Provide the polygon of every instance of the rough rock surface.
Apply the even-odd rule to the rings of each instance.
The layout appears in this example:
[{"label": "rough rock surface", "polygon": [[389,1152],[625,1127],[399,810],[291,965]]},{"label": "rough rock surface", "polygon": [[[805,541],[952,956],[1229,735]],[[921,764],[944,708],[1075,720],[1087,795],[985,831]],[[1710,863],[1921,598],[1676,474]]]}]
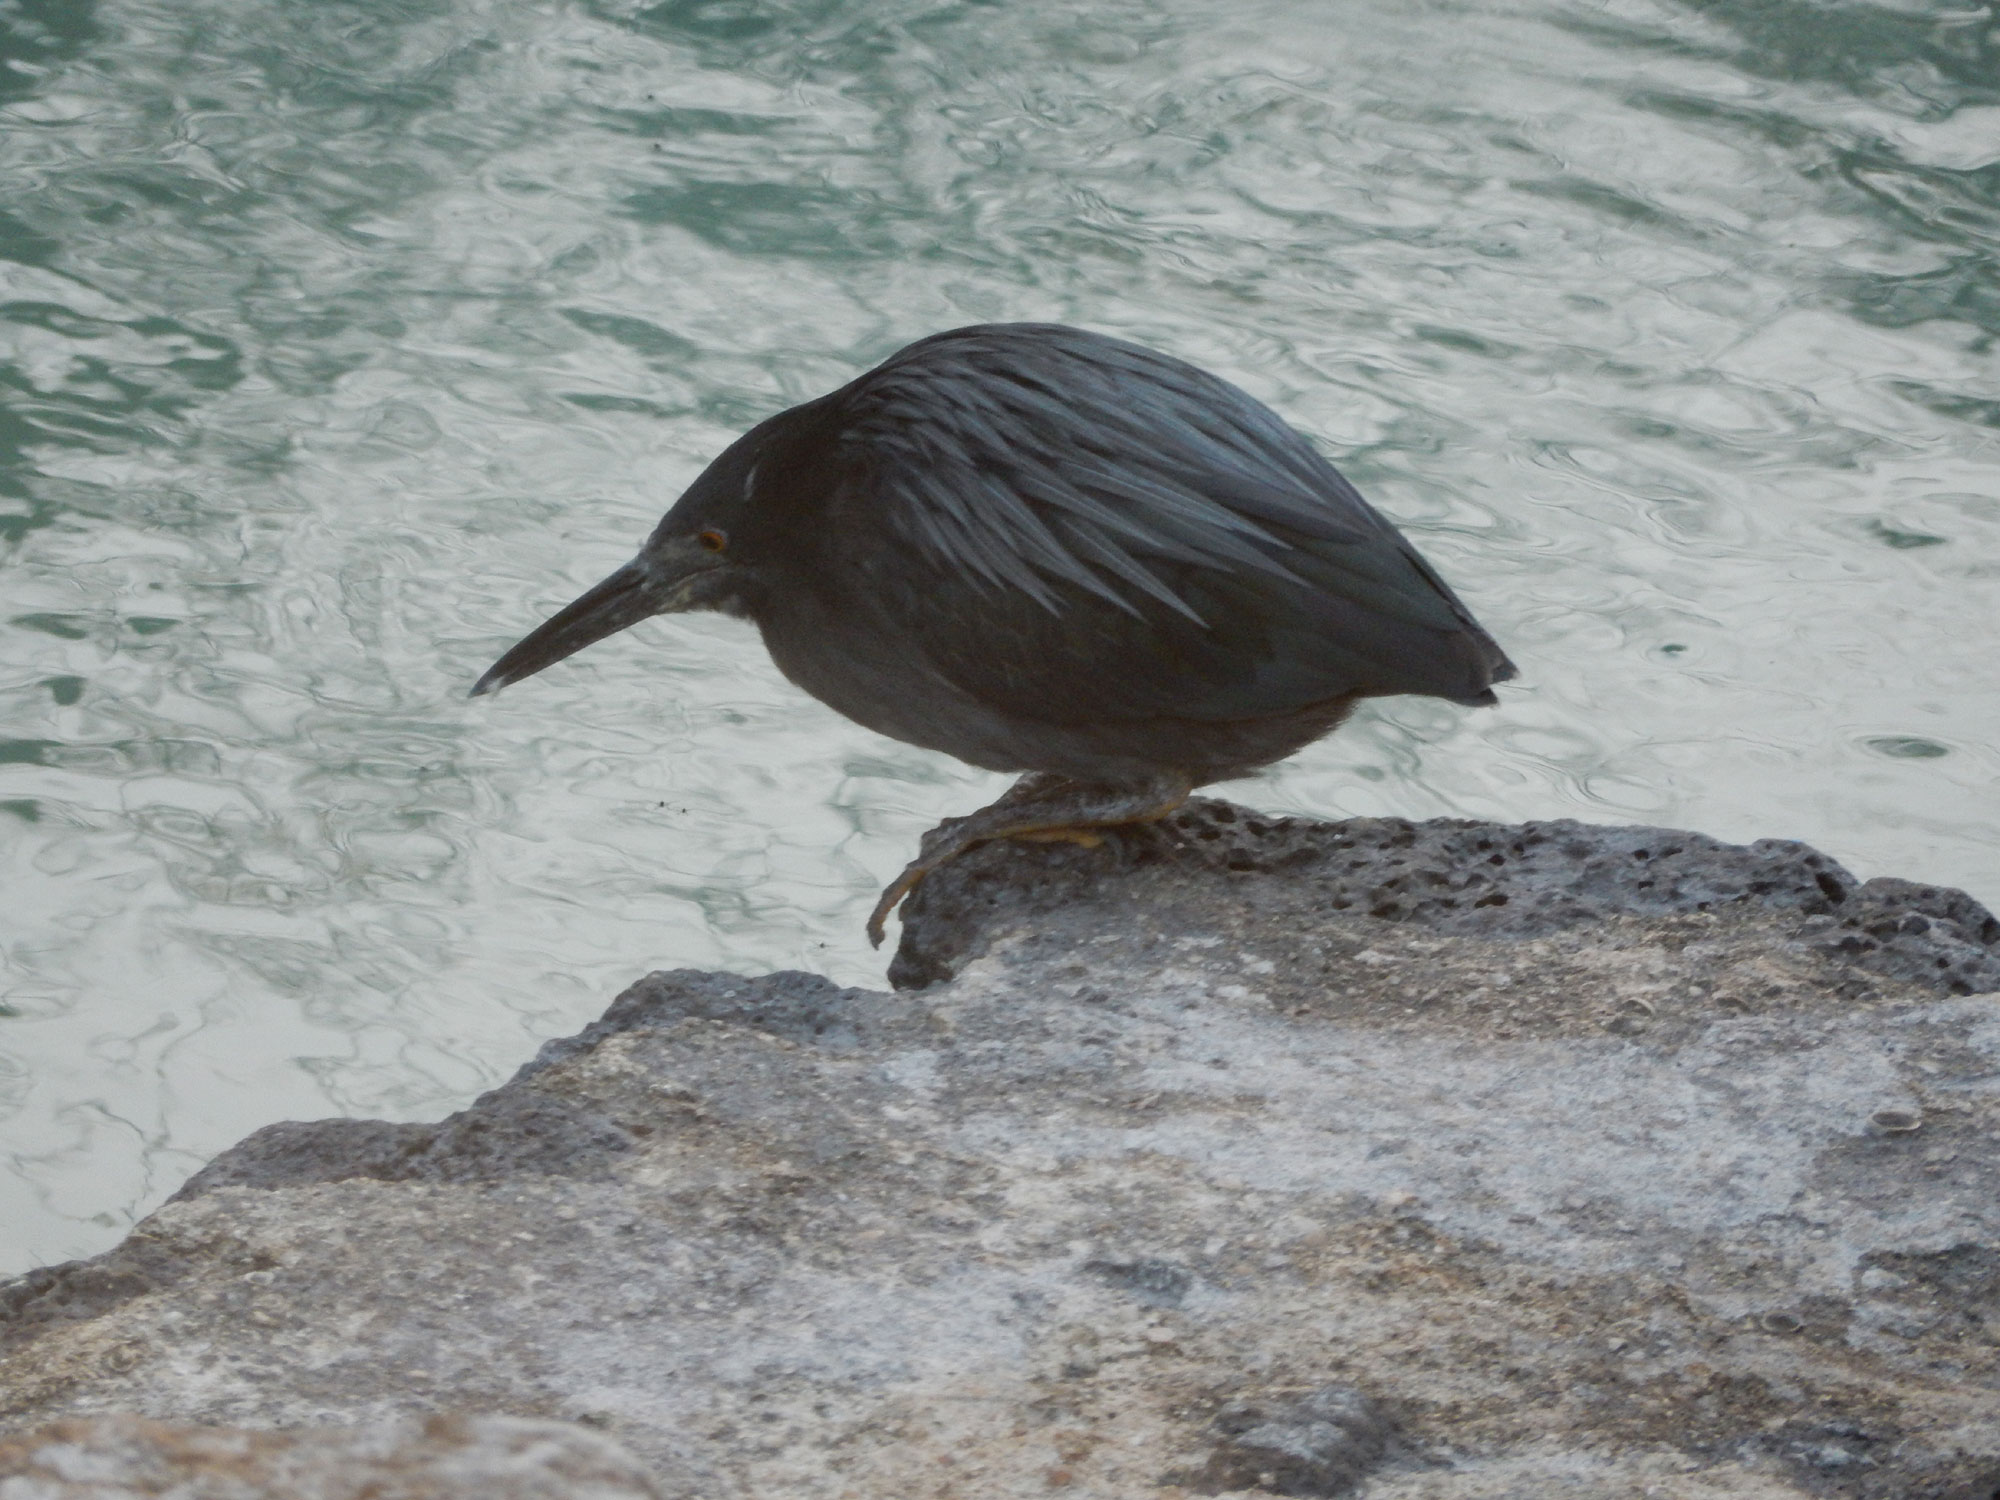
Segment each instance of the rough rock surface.
[{"label": "rough rock surface", "polygon": [[0,1495],[7,1500],[132,1500],[167,1495],[174,1500],[660,1500],[642,1464],[608,1439],[569,1424],[494,1416],[447,1417],[279,1432],[163,1424],[126,1415],[62,1421],[29,1436],[0,1440]]},{"label": "rough rock surface", "polygon": [[[1461,820],[1354,819],[1338,823],[1262,816],[1213,799],[1196,799],[1160,831],[1118,839],[1102,856],[1055,845],[1039,862],[988,846],[912,896],[891,977],[898,988],[920,988],[947,977],[1005,928],[1050,929],[1059,943],[1077,927],[1048,920],[1087,896],[1098,931],[1108,910],[1129,921],[1142,918],[1163,898],[1177,906],[1237,906],[1236,922],[1338,924],[1342,915],[1365,916],[1460,937],[1540,938],[1612,918],[1760,914],[1802,918],[1785,936],[1842,957],[1861,969],[1959,995],[2000,991],[2000,922],[1963,892],[1891,878],[1859,884],[1837,863],[1800,842],[1771,840],[1733,847],[1699,834],[1648,827],[1606,827],[1565,820],[1506,826]],[[1153,876],[1105,881],[1107,865]],[[1201,870],[1226,878],[1223,886],[1193,878]],[[1228,879],[1273,874],[1278,880]]]},{"label": "rough rock surface", "polygon": [[272,1127],[214,1163],[115,1251],[0,1286],[0,1423],[17,1432],[60,1417],[128,1410],[175,1421],[294,1426],[466,1409],[589,1423],[647,1459],[665,1496],[1177,1496],[1255,1491],[1390,1500],[1793,1500],[1996,1500],[2000,1468],[2000,927],[1962,893],[1849,875],[1795,843],[1734,848],[1663,829],[1278,821],[1203,801],[1160,830],[1106,844],[981,849],[918,890],[895,968],[901,994],[842,990],[809,975],[653,974],[470,1110],[434,1126],[346,1122]]}]

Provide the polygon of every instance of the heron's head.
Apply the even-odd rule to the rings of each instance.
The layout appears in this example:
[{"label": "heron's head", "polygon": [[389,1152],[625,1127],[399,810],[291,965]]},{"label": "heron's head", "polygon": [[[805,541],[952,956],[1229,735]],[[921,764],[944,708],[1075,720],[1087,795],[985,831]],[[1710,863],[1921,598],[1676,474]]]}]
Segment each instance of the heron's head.
[{"label": "heron's head", "polygon": [[593,643],[655,615],[705,609],[749,615],[767,569],[758,561],[768,553],[773,521],[769,477],[760,488],[758,476],[772,458],[784,462],[788,433],[784,424],[799,412],[784,413],[747,433],[708,466],[661,521],[635,558],[559,611],[504,654],[473,686],[473,696],[486,694],[534,674]]}]

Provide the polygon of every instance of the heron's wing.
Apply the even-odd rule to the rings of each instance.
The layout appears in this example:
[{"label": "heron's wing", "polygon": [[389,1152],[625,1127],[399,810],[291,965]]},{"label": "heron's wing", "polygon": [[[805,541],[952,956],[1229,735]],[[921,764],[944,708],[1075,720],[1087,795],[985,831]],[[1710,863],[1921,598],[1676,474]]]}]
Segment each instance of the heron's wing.
[{"label": "heron's wing", "polygon": [[870,594],[951,681],[1001,708],[1057,723],[1117,717],[1250,718],[1356,692],[1425,692],[1477,702],[1510,666],[1432,569],[1305,440],[1245,393],[1178,360],[1103,337],[1046,325],[1001,325],[926,339],[838,394],[845,475],[830,520],[874,549]]}]

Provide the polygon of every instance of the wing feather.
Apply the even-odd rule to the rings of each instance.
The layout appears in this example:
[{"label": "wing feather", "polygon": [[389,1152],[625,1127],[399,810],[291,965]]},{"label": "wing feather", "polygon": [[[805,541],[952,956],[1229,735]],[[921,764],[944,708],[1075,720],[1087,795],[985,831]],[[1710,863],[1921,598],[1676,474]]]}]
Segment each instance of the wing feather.
[{"label": "wing feather", "polygon": [[894,549],[905,563],[867,566],[873,607],[900,619],[936,668],[963,688],[1013,712],[1062,723],[1116,716],[1257,717],[1352,693],[1422,692],[1477,702],[1513,668],[1425,561],[1303,438],[1244,392],[1183,362],[1118,340],[1052,325],[987,325],[925,339],[827,399],[840,433],[839,532]]}]

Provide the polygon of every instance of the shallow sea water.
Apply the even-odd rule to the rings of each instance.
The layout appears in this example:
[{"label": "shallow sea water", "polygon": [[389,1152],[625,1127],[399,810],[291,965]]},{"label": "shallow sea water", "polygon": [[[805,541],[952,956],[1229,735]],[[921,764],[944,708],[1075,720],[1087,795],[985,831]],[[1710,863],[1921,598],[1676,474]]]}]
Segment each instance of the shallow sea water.
[{"label": "shallow sea water", "polygon": [[789,688],[746,626],[713,617],[655,621],[491,700],[464,691],[501,648],[624,558],[701,464],[752,420],[836,385],[916,335],[976,320],[1057,318],[1154,343],[1237,380],[1311,435],[1439,564],[1523,668],[1496,711],[1394,699],[1232,796],[1276,811],[1664,822],[1733,839],[1802,837],[1855,869],[1953,883],[2000,902],[2000,478],[2000,24],[1991,5],[1784,0],[1514,0],[1396,5],[1340,0],[680,0],[528,6],[484,0],[6,0],[0,28],[0,1136],[0,1269],[101,1250],[211,1154],[265,1121],[341,1113],[430,1118],[466,1102],[650,967],[808,968],[879,984],[861,919],[927,826],[995,795],[1004,780],[868,734]]}]

